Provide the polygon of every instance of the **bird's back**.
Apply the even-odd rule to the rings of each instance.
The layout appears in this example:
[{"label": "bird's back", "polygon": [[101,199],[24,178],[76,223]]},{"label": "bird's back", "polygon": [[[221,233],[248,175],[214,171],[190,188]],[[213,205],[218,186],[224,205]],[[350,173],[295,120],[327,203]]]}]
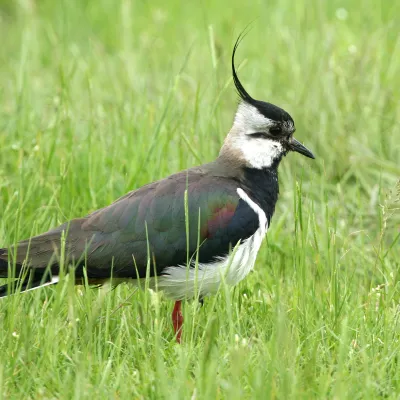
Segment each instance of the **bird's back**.
[{"label": "bird's back", "polygon": [[[127,194],[110,205],[94,212],[83,218],[74,219],[41,235],[19,242],[16,249],[0,249],[0,277],[8,276],[8,258],[15,253],[16,272],[17,276],[24,262],[39,275],[50,265],[52,274],[59,274],[61,253],[66,255],[63,264],[73,263],[76,268],[75,273],[77,277],[83,276],[83,266],[87,266],[87,277],[94,280],[110,277],[110,268],[114,277],[131,278],[141,278],[146,276],[146,272],[152,276],[161,274],[166,267],[185,264],[198,250],[197,259],[203,263],[208,263],[220,257],[224,257],[239,240],[244,240],[254,234],[258,227],[257,214],[236,194],[240,183],[235,177],[221,174],[221,168],[212,163],[175,174],[165,179],[149,184]],[[151,268],[147,272],[148,260],[151,260]]]}]

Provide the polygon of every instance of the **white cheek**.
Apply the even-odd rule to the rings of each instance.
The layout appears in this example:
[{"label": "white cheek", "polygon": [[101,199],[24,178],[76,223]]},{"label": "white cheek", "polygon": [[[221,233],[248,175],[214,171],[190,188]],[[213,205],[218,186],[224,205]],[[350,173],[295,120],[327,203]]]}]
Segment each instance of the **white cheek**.
[{"label": "white cheek", "polygon": [[236,142],[237,147],[241,152],[246,162],[254,168],[261,169],[270,167],[274,162],[277,159],[282,155],[283,151],[282,145],[278,142],[267,139],[261,139],[250,138],[246,136]]},{"label": "white cheek", "polygon": [[258,112],[255,107],[246,103],[241,103],[238,108],[235,118],[232,130],[237,134],[232,137],[232,141],[230,141],[230,145],[239,150],[247,164],[257,169],[268,168],[281,156],[284,150],[281,144],[276,141],[264,138],[256,138],[250,134],[261,132],[265,132],[276,123]]}]

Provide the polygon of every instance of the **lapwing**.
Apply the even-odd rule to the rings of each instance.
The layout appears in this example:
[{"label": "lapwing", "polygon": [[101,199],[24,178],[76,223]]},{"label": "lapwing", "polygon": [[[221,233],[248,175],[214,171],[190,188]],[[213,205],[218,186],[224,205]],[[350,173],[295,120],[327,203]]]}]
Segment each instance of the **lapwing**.
[{"label": "lapwing", "polygon": [[109,205],[82,218],[74,219],[44,233],[19,242],[14,246],[0,249],[0,277],[5,278],[13,274],[8,284],[0,287],[0,297],[58,283],[62,265],[68,266],[67,274],[73,272],[76,284],[88,283],[97,285],[112,280],[117,283],[128,281],[138,284],[142,279],[147,279],[151,288],[164,292],[167,297],[175,301],[172,318],[176,340],[180,343],[183,320],[180,303],[186,299],[200,299],[217,292],[222,282],[233,286],[244,279],[254,267],[257,254],[271,222],[278,196],[278,168],[282,159],[291,150],[313,159],[313,153],[293,137],[295,126],[293,119],[284,109],[267,102],[256,100],[248,94],[239,79],[235,67],[235,53],[242,38],[240,34],[234,46],[231,59],[233,80],[240,98],[232,126],[215,161],[182,171],[134,190]]}]

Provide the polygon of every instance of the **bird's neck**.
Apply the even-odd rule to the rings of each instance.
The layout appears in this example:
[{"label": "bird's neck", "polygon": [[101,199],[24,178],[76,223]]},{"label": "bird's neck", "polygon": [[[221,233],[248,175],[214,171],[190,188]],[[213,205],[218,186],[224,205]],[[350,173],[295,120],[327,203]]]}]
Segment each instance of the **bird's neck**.
[{"label": "bird's neck", "polygon": [[278,175],[278,168],[280,161],[280,159],[273,163],[270,167],[261,169],[249,167],[240,160],[236,158],[226,158],[223,152],[213,164],[216,170],[222,172],[223,176],[232,178],[238,181],[238,185],[245,191],[247,195],[261,207],[266,214],[268,221],[270,221],[275,209],[275,205],[277,201],[279,192]]},{"label": "bird's neck", "polygon": [[279,161],[277,164],[267,168],[260,169],[244,167],[243,170],[242,184],[246,192],[263,210],[266,214],[269,224],[275,210],[275,206],[279,195],[278,170]]}]

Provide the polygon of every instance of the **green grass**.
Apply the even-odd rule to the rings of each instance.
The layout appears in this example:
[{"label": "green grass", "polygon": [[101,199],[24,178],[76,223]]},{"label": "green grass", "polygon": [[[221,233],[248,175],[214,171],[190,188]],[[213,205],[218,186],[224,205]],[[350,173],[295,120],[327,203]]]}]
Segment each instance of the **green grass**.
[{"label": "green grass", "polygon": [[253,96],[285,107],[296,121],[297,137],[317,155],[315,162],[291,153],[280,166],[281,195],[268,237],[259,255],[254,272],[234,289],[223,288],[217,296],[207,298],[203,307],[187,302],[184,309],[185,323],[182,346],[174,343],[170,318],[172,303],[159,295],[122,285],[114,291],[74,288],[67,279],[62,285],[4,299],[0,303],[0,399],[128,399],[132,398],[199,399],[271,398],[398,399],[400,395],[400,238],[400,93],[400,3],[353,0],[343,1],[204,1],[199,2],[106,0],[90,1],[0,0],[0,245],[4,246],[99,208],[137,187],[177,171],[215,158],[233,119],[237,99],[230,80],[230,52],[238,33],[257,16],[253,28],[239,49],[240,77]]}]

